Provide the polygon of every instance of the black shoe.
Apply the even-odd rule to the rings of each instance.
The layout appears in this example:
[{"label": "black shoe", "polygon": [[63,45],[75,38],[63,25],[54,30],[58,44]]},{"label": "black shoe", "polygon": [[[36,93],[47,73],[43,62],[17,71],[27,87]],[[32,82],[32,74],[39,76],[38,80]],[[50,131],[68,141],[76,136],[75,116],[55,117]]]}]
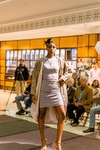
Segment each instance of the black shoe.
[{"label": "black shoe", "polygon": [[26,110],[22,109],[17,112],[15,113],[18,115],[24,115],[25,113],[25,111]]},{"label": "black shoe", "polygon": [[74,122],[74,120],[70,120],[70,124],[71,126]]},{"label": "black shoe", "polygon": [[79,122],[74,122],[71,124],[73,127],[78,126]]},{"label": "black shoe", "polygon": [[82,131],[85,133],[94,132],[94,128],[87,128],[89,129]]}]

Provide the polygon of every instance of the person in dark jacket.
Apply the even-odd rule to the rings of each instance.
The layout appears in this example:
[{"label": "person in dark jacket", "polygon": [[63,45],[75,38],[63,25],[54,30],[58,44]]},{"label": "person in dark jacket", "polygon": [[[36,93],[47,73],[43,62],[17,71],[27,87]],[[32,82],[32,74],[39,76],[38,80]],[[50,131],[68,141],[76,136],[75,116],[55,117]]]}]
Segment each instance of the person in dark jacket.
[{"label": "person in dark jacket", "polygon": [[25,66],[23,58],[22,60],[21,58],[19,66],[16,68],[15,73],[15,77],[14,82],[16,89],[16,94],[18,95],[24,91],[25,89],[25,80],[26,82],[29,78],[29,72],[27,67]]},{"label": "person in dark jacket", "polygon": [[[73,102],[73,98],[75,93],[75,88],[73,87],[74,81],[74,79],[73,78],[69,78],[67,81],[67,91],[68,99],[68,103],[67,107],[69,107],[69,104],[70,106]],[[70,112],[67,111],[66,117],[67,115],[67,114]],[[68,109],[67,108],[67,110],[68,110]]]}]

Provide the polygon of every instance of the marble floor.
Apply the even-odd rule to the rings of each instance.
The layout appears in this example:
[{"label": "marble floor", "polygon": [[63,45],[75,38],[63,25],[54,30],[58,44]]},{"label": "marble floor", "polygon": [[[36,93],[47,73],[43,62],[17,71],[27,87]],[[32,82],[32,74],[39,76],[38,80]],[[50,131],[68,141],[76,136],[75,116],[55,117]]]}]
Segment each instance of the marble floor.
[{"label": "marble floor", "polygon": [[[4,92],[4,90],[0,90],[0,115],[3,114],[4,114],[18,118],[24,119],[30,121],[30,122],[34,122],[32,118],[33,117],[26,117],[25,115],[21,115],[21,116],[16,115],[16,111],[18,111],[16,105],[17,104],[12,102],[14,101],[16,95],[15,93],[11,93],[11,91],[8,91]],[[76,127],[72,127],[69,122],[68,119],[65,123],[64,128],[64,130],[72,133],[77,133],[75,134],[86,136],[87,134],[82,132],[84,131],[83,130],[87,129],[89,125],[89,123],[88,121],[85,127],[83,127],[81,123]],[[56,128],[56,125],[49,125],[53,128]],[[97,125],[96,127],[95,134],[98,130],[97,129]],[[98,119],[100,120],[100,115]],[[7,103],[8,100],[8,105]],[[87,133],[89,134],[91,133]]]}]

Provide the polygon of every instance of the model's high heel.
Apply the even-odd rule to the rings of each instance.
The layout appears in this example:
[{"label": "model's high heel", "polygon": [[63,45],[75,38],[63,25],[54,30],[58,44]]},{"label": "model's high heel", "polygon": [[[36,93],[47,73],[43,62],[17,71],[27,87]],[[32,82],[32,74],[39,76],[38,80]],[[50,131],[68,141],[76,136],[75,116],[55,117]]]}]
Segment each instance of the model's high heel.
[{"label": "model's high heel", "polygon": [[41,144],[42,142],[41,146],[41,150],[46,150],[47,148],[46,143],[47,139],[41,139]]},{"label": "model's high heel", "polygon": [[62,150],[61,146],[61,142],[59,141],[52,143],[53,148],[55,148],[57,150]]}]

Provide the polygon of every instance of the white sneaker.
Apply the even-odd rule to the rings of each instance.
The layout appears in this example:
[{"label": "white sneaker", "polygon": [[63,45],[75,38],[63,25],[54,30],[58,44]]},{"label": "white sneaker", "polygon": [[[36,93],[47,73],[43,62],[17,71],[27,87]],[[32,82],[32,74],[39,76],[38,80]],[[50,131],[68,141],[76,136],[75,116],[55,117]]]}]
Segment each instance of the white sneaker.
[{"label": "white sneaker", "polygon": [[30,108],[28,107],[29,108],[25,109],[26,112],[30,112]]},{"label": "white sneaker", "polygon": [[30,112],[28,112],[24,115],[27,117],[32,117]]}]

